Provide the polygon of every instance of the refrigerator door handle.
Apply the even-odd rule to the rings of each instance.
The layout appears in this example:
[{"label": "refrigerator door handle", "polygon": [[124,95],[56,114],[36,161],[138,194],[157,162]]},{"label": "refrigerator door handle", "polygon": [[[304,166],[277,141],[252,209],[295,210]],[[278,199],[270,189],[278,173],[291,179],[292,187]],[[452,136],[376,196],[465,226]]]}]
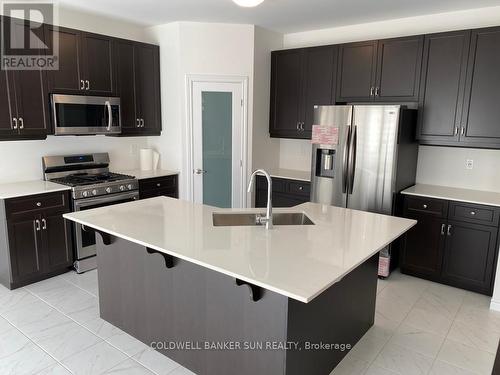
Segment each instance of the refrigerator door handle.
[{"label": "refrigerator door handle", "polygon": [[357,126],[353,126],[353,132],[351,141],[351,145],[349,149],[349,158],[348,162],[349,166],[348,170],[349,180],[349,194],[353,193],[354,186],[355,172],[356,165],[357,149]]},{"label": "refrigerator door handle", "polygon": [[351,126],[347,126],[346,129],[345,142],[343,152],[342,173],[342,189],[344,194],[348,193],[347,192],[347,188],[348,168],[348,155],[350,154],[349,149],[349,147],[351,139]]}]

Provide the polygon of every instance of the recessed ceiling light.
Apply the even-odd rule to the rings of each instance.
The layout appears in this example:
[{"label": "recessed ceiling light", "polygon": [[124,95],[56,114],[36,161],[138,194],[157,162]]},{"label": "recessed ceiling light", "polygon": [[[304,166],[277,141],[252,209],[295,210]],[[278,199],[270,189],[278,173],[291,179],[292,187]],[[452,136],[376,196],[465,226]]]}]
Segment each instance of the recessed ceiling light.
[{"label": "recessed ceiling light", "polygon": [[244,7],[253,7],[257,6],[263,2],[265,0],[232,0],[238,5]]}]

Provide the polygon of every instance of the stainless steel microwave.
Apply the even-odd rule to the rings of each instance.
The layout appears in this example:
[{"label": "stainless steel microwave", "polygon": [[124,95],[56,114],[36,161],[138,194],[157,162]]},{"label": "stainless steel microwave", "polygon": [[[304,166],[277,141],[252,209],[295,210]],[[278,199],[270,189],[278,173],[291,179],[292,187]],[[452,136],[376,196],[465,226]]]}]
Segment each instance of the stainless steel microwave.
[{"label": "stainless steel microwave", "polygon": [[51,94],[52,118],[54,126],[55,135],[86,135],[109,134],[121,134],[120,97],[105,97],[89,96],[71,95]]}]

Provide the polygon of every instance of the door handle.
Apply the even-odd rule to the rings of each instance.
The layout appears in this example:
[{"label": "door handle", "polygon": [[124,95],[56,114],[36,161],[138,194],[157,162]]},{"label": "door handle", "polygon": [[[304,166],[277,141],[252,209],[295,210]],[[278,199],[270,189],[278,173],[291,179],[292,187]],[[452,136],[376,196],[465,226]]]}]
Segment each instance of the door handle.
[{"label": "door handle", "polygon": [[458,136],[459,132],[459,127],[457,127],[459,126],[455,127],[454,136]]},{"label": "door handle", "polygon": [[452,235],[451,230],[452,229],[452,225],[448,225],[447,230],[447,236],[451,236]]},{"label": "door handle", "polygon": [[208,171],[206,171],[198,168],[194,170],[194,173],[198,175],[204,174]]},{"label": "door handle", "polygon": [[300,122],[297,122],[296,127],[296,129],[300,131]]},{"label": "door handle", "polygon": [[22,117],[21,117],[17,120],[19,120],[19,129],[24,129],[24,121]]},{"label": "door handle", "polygon": [[306,130],[304,128],[304,122],[302,122],[301,125],[301,131],[302,131]]},{"label": "door handle", "polygon": [[373,97],[374,95],[374,87],[371,87],[370,90],[370,97]]},{"label": "door handle", "polygon": [[136,127],[140,127],[140,121],[138,117],[136,120]]},{"label": "door handle", "polygon": [[351,142],[351,146],[349,152],[349,179],[350,177],[349,186],[349,194],[353,193],[354,186],[355,172],[356,163],[357,149],[357,126],[353,126],[353,133]]},{"label": "door handle", "polygon": [[47,229],[47,223],[45,218],[42,218],[42,229],[45,230]]},{"label": "door handle", "polygon": [[376,87],[375,90],[375,97],[378,97],[379,95],[380,88],[378,87]]},{"label": "door handle", "polygon": [[446,224],[442,224],[441,229],[441,235],[445,236],[443,235],[445,235],[445,230]]},{"label": "door handle", "polygon": [[464,136],[465,134],[465,127],[461,127],[461,136]]},{"label": "door handle", "polygon": [[105,101],[105,103],[104,103],[107,109],[108,115],[108,120],[107,131],[109,131],[111,130],[112,122],[112,112],[111,105],[109,101]]},{"label": "door handle", "polygon": [[13,129],[18,129],[18,120],[17,118],[13,118],[12,120],[13,124]]},{"label": "door handle", "polygon": [[141,127],[144,128],[145,123],[144,119],[141,118]]},{"label": "door handle", "polygon": [[351,133],[351,127],[347,125],[346,131],[344,147],[343,154],[342,178],[342,189],[344,194],[347,193],[347,184],[348,162],[348,148],[350,143]]},{"label": "door handle", "polygon": [[90,84],[89,80],[84,81],[86,82],[86,90],[89,90],[90,88]]}]

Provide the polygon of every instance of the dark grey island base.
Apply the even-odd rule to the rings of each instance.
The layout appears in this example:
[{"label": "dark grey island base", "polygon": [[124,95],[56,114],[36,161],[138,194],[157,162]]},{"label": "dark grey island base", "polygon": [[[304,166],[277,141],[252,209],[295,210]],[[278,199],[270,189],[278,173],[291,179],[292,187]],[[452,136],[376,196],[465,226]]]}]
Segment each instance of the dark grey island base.
[{"label": "dark grey island base", "polygon": [[[232,375],[236,373],[243,375],[328,375],[349,351],[331,349],[305,350],[306,343],[326,343],[353,346],[373,324],[375,311],[378,254],[374,256],[307,304],[261,288],[252,288],[245,284],[238,286],[234,278],[192,263],[149,250],[144,247],[120,238],[108,237],[105,246],[98,235],[98,260],[100,313],[102,318],[148,345],[167,345],[168,349],[157,350],[199,375]],[[266,345],[286,342],[298,343],[302,350],[295,350],[292,345],[285,349],[266,349]],[[227,350],[205,349],[206,343],[217,345],[241,345],[241,350]],[[262,350],[243,349],[256,343],[264,345]],[[188,345],[187,349],[169,347],[175,345]]]}]

